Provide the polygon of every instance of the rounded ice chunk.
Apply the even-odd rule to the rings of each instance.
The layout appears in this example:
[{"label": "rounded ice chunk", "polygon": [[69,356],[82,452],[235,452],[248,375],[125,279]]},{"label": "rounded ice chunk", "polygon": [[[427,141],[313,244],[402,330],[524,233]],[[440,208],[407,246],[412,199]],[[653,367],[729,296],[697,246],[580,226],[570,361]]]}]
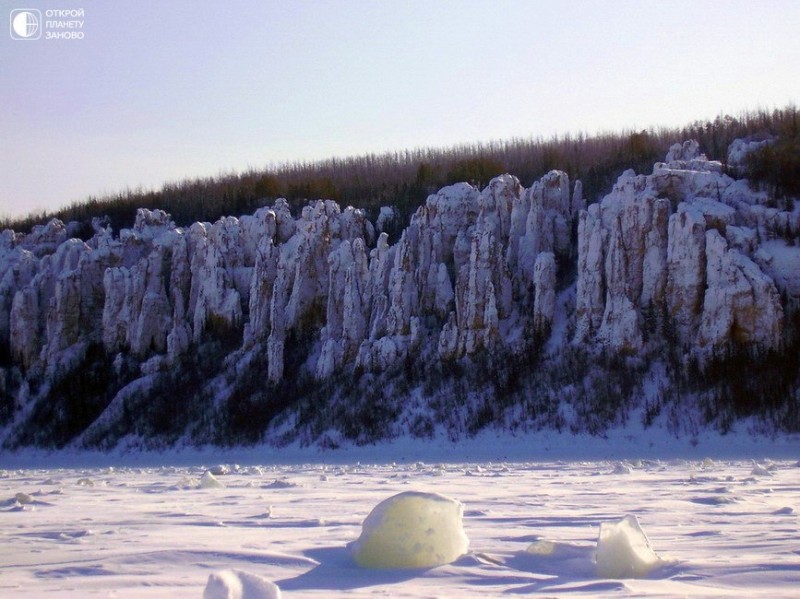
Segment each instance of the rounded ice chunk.
[{"label": "rounded ice chunk", "polygon": [[24,505],[33,503],[34,501],[32,496],[26,493],[20,492],[15,494],[15,499],[19,504]]},{"label": "rounded ice chunk", "polygon": [[203,599],[280,599],[281,595],[279,587],[273,583],[259,576],[242,571],[233,569],[220,571],[210,574],[203,595]]},{"label": "rounded ice chunk", "polygon": [[458,501],[436,493],[411,492],[400,493],[385,500],[376,506],[363,522],[361,537],[348,546],[356,564],[366,568],[400,569],[405,568],[429,568],[453,562],[467,551],[469,543],[462,525],[463,505]]},{"label": "rounded ice chunk", "polygon": [[206,471],[201,479],[199,484],[200,488],[206,489],[211,488],[223,488],[226,486],[216,478],[210,471]]},{"label": "rounded ice chunk", "polygon": [[642,578],[663,562],[651,548],[648,540],[640,526],[637,518],[633,515],[627,515],[617,522],[601,523],[597,546],[597,572],[599,577],[615,579],[630,578]]}]

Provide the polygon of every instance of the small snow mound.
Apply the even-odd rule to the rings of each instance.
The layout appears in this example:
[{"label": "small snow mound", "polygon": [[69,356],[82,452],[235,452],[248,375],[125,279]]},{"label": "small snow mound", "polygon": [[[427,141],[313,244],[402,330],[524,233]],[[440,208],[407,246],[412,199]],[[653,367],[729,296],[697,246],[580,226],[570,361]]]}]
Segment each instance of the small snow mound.
[{"label": "small snow mound", "polygon": [[238,467],[234,466],[233,468],[227,464],[218,464],[218,465],[211,467],[208,471],[215,476],[221,476],[230,474]]},{"label": "small snow mound", "polygon": [[773,515],[793,515],[795,510],[792,507],[786,506],[787,507],[780,508],[772,512]]},{"label": "small snow mound", "polygon": [[526,550],[526,553],[534,555],[551,555],[555,552],[556,544],[552,541],[542,539],[534,542],[529,545]]},{"label": "small snow mound", "polygon": [[738,501],[735,497],[714,495],[710,496],[701,496],[688,499],[690,502],[702,505],[716,506],[727,505],[735,503]]},{"label": "small snow mound", "polygon": [[285,489],[299,486],[297,484],[292,482],[285,479],[277,479],[273,481],[273,482],[263,486],[262,488],[275,489]]},{"label": "small snow mound", "polygon": [[248,467],[240,468],[237,465],[237,473],[246,475],[251,476],[263,476],[263,471],[260,467],[256,466],[252,466]]},{"label": "small snow mound", "polygon": [[768,466],[762,465],[755,463],[751,472],[751,475],[756,476],[760,476],[769,477],[774,475],[770,470]]},{"label": "small snow mound", "polygon": [[58,540],[67,541],[78,541],[83,538],[94,534],[92,530],[85,529],[83,530],[70,531],[62,532],[58,533],[57,538]]},{"label": "small snow mound", "polygon": [[18,492],[15,496],[15,501],[21,505],[30,504],[34,502],[34,500],[32,496],[26,493]]},{"label": "small snow mound", "polygon": [[663,564],[663,560],[651,549],[648,539],[642,530],[635,515],[627,515],[619,521],[601,524],[597,545],[597,572],[599,577],[616,579],[629,578],[640,578],[644,577],[655,568]]},{"label": "small snow mound", "polygon": [[564,542],[553,541],[545,539],[539,539],[528,546],[525,551],[529,555],[551,558],[558,560],[573,559],[581,556],[586,552],[587,548]]},{"label": "small snow mound", "polygon": [[281,593],[277,585],[259,576],[238,570],[225,570],[210,574],[203,595],[203,599],[280,599]]},{"label": "small snow mound", "polygon": [[623,461],[616,464],[615,465],[613,470],[613,474],[632,474],[633,470],[632,466],[628,463]]},{"label": "small snow mound", "polygon": [[200,488],[208,489],[211,488],[223,488],[226,486],[216,478],[210,471],[206,471],[202,477],[200,481]]},{"label": "small snow mound", "polygon": [[263,512],[254,516],[251,517],[253,518],[260,519],[264,519],[271,518],[273,514],[273,505],[272,507],[271,505],[267,507],[266,511]]},{"label": "small snow mound", "polygon": [[385,500],[376,506],[363,522],[361,537],[349,545],[349,549],[356,563],[364,568],[429,568],[451,563],[467,552],[469,542],[462,525],[463,505],[458,501],[436,493],[412,492],[400,493]]},{"label": "small snow mound", "polygon": [[194,489],[198,488],[199,484],[199,480],[194,478],[184,476],[174,485],[169,488],[175,490],[181,490]]}]

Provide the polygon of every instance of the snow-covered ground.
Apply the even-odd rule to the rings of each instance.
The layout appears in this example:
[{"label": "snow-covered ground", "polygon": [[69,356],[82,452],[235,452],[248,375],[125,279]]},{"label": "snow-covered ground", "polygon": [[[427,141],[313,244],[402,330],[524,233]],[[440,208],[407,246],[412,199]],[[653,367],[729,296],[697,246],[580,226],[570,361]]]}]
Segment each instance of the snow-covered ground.
[{"label": "snow-covered ground", "polygon": [[[736,437],[674,442],[670,450],[629,439],[604,440],[548,435],[525,438],[489,437],[461,445],[410,443],[319,454],[297,449],[124,455],[32,454],[0,456],[0,572],[0,597],[202,597],[210,574],[232,569],[243,572],[244,597],[263,599],[270,591],[256,577],[278,584],[283,597],[381,596],[402,597],[470,597],[527,594],[554,596],[744,596],[796,597],[800,583],[800,468],[797,439],[774,442]],[[373,570],[357,566],[346,546],[359,537],[364,519],[379,502],[404,491],[436,492],[464,503],[463,529],[469,539],[469,552],[448,565],[422,570]],[[599,577],[594,553],[601,524],[618,521],[629,513],[635,515],[661,562],[645,578],[613,580]],[[222,466],[215,460],[241,459],[240,465]],[[614,458],[585,460],[590,454]]]}]

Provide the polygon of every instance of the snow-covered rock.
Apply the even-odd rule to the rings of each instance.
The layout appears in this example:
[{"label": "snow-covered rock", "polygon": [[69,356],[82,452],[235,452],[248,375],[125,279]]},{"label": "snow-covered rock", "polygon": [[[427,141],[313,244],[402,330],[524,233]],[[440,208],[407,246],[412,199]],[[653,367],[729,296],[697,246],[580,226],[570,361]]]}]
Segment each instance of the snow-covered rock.
[{"label": "snow-covered rock", "polygon": [[550,252],[542,252],[537,257],[534,267],[534,309],[533,320],[534,330],[543,334],[549,332],[555,314],[556,292],[556,274],[557,268],[554,254]]},{"label": "snow-covered rock", "polygon": [[[305,207],[290,239],[280,245],[276,262],[269,321],[270,331],[267,339],[268,379],[276,383],[283,378],[285,340],[290,331],[321,327],[329,316],[335,319],[334,326],[325,339],[328,348],[317,371],[324,375],[330,374],[338,359],[352,358],[367,328],[356,323],[368,309],[359,290],[359,277],[362,287],[366,287],[366,244],[373,241],[374,231],[363,211],[349,207],[343,211],[331,200],[320,200]],[[352,268],[359,269],[350,274],[351,290],[347,293],[335,283],[336,297],[329,301],[331,271],[337,277],[347,278],[347,269]],[[348,340],[341,343],[341,352],[334,347],[341,341],[336,336],[344,334],[345,319],[350,328],[347,332]],[[347,248],[338,249],[343,242],[349,243]]]},{"label": "snow-covered rock", "polygon": [[745,344],[756,344],[766,347],[777,348],[782,338],[783,312],[778,293],[772,280],[748,258],[735,249],[729,249],[726,240],[715,230],[706,231],[706,277],[707,281],[698,341],[701,346],[721,347],[730,340]]},{"label": "snow-covered rock", "polygon": [[34,226],[30,234],[22,237],[16,240],[16,244],[21,248],[32,252],[38,259],[56,252],[54,251],[69,238],[66,227],[63,222],[57,219],[52,219],[47,224]]},{"label": "snow-covered rock", "polygon": [[509,315],[511,304],[511,279],[504,262],[502,248],[489,229],[476,228],[472,236],[469,262],[462,267],[457,280],[455,294],[456,321],[459,333],[459,353],[472,354],[482,348],[488,348],[499,341],[499,321]]},{"label": "snow-covered rock", "polygon": [[675,324],[679,337],[684,340],[691,339],[696,331],[703,299],[705,280],[705,221],[701,213],[685,203],[678,206],[678,211],[669,218],[669,241],[667,259],[667,302],[669,313]]},{"label": "snow-covered rock", "polygon": [[383,501],[374,508],[364,521],[359,539],[350,544],[349,548],[355,562],[362,567],[394,569],[411,568],[430,568],[453,562],[467,551],[469,542],[462,526],[463,506],[460,502],[436,493],[412,492],[399,493]]},{"label": "snow-covered rock", "polygon": [[15,293],[10,312],[10,337],[9,346],[11,355],[14,360],[25,368],[29,368],[37,358],[41,343],[40,339],[42,334],[39,315],[40,307],[38,290],[31,286],[26,286]]},{"label": "snow-covered rock", "polygon": [[319,378],[326,378],[337,368],[346,363],[352,363],[362,342],[366,337],[368,331],[370,300],[368,296],[369,274],[368,260],[363,238],[358,237],[352,242],[345,240],[328,256],[329,272],[329,288],[327,296],[326,324],[321,333],[322,354],[317,364],[317,374]]},{"label": "snow-covered rock", "polygon": [[796,267],[800,262],[800,248],[796,245],[790,245],[780,239],[761,244],[757,251],[753,252],[752,258],[766,274],[772,277],[779,291],[785,294],[796,306],[800,301],[800,269]]},{"label": "snow-covered rock", "polygon": [[642,176],[627,170],[600,204],[580,213],[578,232],[578,278],[576,288],[575,342],[594,340],[615,351],[638,352],[643,348],[645,321],[665,313],[680,342],[700,353],[709,347],[718,348],[732,342],[774,348],[779,345],[783,328],[783,310],[771,274],[747,256],[757,252],[760,226],[767,238],[780,230],[782,219],[791,230],[792,217],[766,216],[766,209],[755,200],[741,201],[741,196],[749,194],[723,173],[720,164],[706,160],[695,141],[672,145],[664,163],[656,163],[652,175]]},{"label": "snow-covered rock", "polygon": [[397,224],[399,217],[395,208],[390,206],[382,206],[379,211],[379,215],[375,223],[375,229],[378,234],[383,232],[391,225]]},{"label": "snow-covered rock", "polygon": [[[549,354],[570,340],[594,350],[631,354],[653,351],[664,338],[679,343],[689,356],[703,356],[734,344],[778,349],[785,339],[784,309],[800,306],[799,214],[768,206],[769,196],[723,174],[720,164],[706,159],[695,142],[674,145],[649,176],[624,171],[606,197],[586,207],[581,184],[553,170],[527,188],[509,174],[494,178],[483,191],[465,183],[450,185],[429,196],[393,244],[385,231],[378,236],[363,211],[324,200],[309,203],[295,219],[285,199],[246,215],[178,228],[165,211],[138,209],[133,227],[114,234],[95,221],[95,236],[85,242],[67,237],[77,228],[54,220],[25,235],[6,230],[0,236],[0,356],[5,356],[0,385],[15,395],[10,405],[21,406],[44,395],[56,375],[67,375],[94,346],[102,346],[115,364],[114,374],[125,380],[131,371],[155,379],[181,363],[178,357],[214,346],[208,341],[223,340],[228,356],[220,359],[222,375],[212,388],[215,407],[233,394],[254,363],[263,371],[264,387],[283,382],[289,374],[324,379],[340,373],[384,373],[416,359],[459,360],[487,355],[491,358],[545,343]],[[381,210],[381,227],[397,216],[397,210]]]},{"label": "snow-covered rock", "polygon": [[536,258],[542,252],[549,252],[558,255],[565,255],[569,253],[572,221],[578,216],[573,210],[583,204],[581,187],[576,187],[573,203],[569,196],[569,177],[561,171],[550,171],[541,180],[536,182],[527,190],[521,190],[512,208],[507,260],[511,270],[518,273],[517,288],[523,293],[531,286]]},{"label": "snow-covered rock", "polygon": [[605,241],[608,233],[603,229],[599,204],[594,204],[585,211],[581,212],[578,230],[578,277],[576,287],[576,341],[581,342],[588,340],[601,325],[604,311],[605,282],[603,265],[605,261]]},{"label": "snow-covered rock", "polygon": [[597,337],[607,346],[615,350],[630,352],[638,352],[642,345],[642,336],[639,321],[639,314],[634,303],[630,296],[635,283],[631,278],[628,267],[640,255],[627,253],[627,249],[623,244],[623,221],[619,217],[614,220],[606,252],[605,267],[606,292],[605,309]]},{"label": "snow-covered rock", "polygon": [[730,169],[739,174],[744,174],[745,163],[747,155],[768,145],[774,142],[770,139],[766,139],[758,141],[750,139],[736,139],[729,145],[727,153],[727,164]]}]

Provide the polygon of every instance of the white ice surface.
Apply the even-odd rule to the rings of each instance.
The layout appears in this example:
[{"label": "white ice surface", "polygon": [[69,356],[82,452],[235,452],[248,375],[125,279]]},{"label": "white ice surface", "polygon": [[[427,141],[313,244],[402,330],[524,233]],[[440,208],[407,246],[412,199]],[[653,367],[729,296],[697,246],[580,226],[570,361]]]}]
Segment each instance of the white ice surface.
[{"label": "white ice surface", "polygon": [[[581,437],[488,437],[455,448],[432,444],[366,448],[338,453],[261,449],[232,453],[214,451],[116,456],[77,454],[0,454],[0,597],[202,598],[210,575],[231,569],[278,585],[283,597],[489,597],[523,594],[553,597],[641,596],[796,597],[800,579],[799,520],[800,466],[797,440],[776,443],[734,436],[715,441],[673,442],[672,455],[658,459],[647,443],[616,440],[612,446]],[[469,552],[452,563],[427,570],[369,570],[355,564],[346,546],[358,538],[364,518],[386,497],[408,490],[445,494],[464,503],[464,530],[470,541]],[[641,579],[612,580],[598,576],[595,553],[598,526],[636,513],[658,555],[668,562]],[[182,484],[186,480],[198,481],[213,464],[239,462],[224,476],[225,488],[204,488]],[[753,458],[771,476],[755,476]],[[453,460],[450,450],[480,459]],[[630,471],[623,475],[614,472],[622,458]],[[731,448],[748,449],[734,460]],[[526,446],[530,458],[519,455]]]}]

